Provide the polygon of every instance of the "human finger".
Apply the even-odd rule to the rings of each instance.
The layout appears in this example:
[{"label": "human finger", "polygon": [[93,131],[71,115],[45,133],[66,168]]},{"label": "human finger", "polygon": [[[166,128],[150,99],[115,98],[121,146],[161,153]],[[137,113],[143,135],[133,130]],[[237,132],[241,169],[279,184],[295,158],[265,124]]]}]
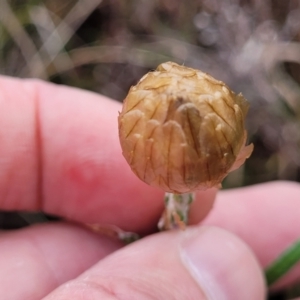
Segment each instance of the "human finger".
[{"label": "human finger", "polygon": [[253,254],[242,241],[230,233],[216,227],[204,227],[202,228],[190,228],[183,232],[176,231],[157,234],[150,236],[128,246],[106,258],[77,278],[65,284],[43,299],[47,300],[64,299],[155,299],[194,299],[200,300],[209,299],[252,299],[260,300],[265,298],[265,290],[263,277],[259,266]]},{"label": "human finger", "polygon": [[88,268],[109,254],[121,247],[121,243],[100,235],[97,235],[78,226],[64,223],[59,223],[55,224],[45,224],[26,228],[21,230],[10,232],[2,232],[0,236],[0,293],[5,299],[18,300],[28,299],[35,300],[40,299],[58,286],[67,281],[76,277]]},{"label": "human finger", "polygon": [[134,176],[122,156],[118,140],[117,117],[120,104],[109,99],[90,92],[33,80],[24,80],[1,77],[0,82],[0,102],[1,106],[0,115],[1,124],[0,129],[1,142],[0,155],[0,208],[6,210],[40,210],[76,221],[88,223],[105,223],[114,224],[127,230],[142,230],[153,225],[162,208],[162,193],[149,187]]},{"label": "human finger", "polygon": [[[286,249],[300,237],[300,221],[299,217],[300,205],[300,186],[298,183],[286,182],[273,182],[247,187],[219,192],[214,207],[202,224],[219,226],[234,233],[247,243],[255,253],[262,267],[265,267],[271,263]],[[278,282],[277,288],[282,287],[300,278],[300,266],[297,266],[286,276]]]}]

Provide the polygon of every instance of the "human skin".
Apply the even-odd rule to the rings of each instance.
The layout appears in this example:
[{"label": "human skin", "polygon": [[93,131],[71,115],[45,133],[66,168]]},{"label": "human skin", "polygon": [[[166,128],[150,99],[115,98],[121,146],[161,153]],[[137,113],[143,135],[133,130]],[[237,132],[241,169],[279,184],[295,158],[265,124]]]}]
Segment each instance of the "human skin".
[{"label": "human skin", "polygon": [[[243,299],[243,291],[247,292],[249,299],[264,299],[265,289],[261,269],[267,265],[300,235],[299,203],[300,187],[297,183],[277,182],[226,191],[219,191],[215,200],[216,189],[197,193],[197,200],[193,205],[190,223],[197,224],[213,208],[201,225],[192,226],[183,232],[175,231],[154,234],[157,221],[163,209],[163,192],[148,186],[135,177],[122,156],[118,140],[117,117],[122,105],[99,95],[77,89],[54,85],[35,80],[23,80],[0,76],[0,209],[5,210],[15,210],[42,211],[60,216],[67,221],[33,226],[17,231],[0,233],[0,294],[9,299],[104,299],[205,299],[213,293],[204,277],[210,273],[214,289],[226,299]],[[79,225],[87,223],[98,224],[112,224],[126,230],[149,236],[124,248],[120,242],[92,232]],[[300,269],[296,268],[280,284],[285,286],[300,276]],[[194,270],[204,270],[202,275]]]}]

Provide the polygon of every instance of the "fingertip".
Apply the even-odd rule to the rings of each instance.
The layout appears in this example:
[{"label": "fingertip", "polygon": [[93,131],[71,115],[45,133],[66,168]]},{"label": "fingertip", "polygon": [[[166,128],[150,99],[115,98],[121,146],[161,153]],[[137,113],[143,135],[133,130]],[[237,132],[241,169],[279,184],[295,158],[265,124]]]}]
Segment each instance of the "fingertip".
[{"label": "fingertip", "polygon": [[265,295],[265,281],[259,264],[253,253],[248,246],[237,237],[231,233],[220,228],[214,227],[207,227],[205,226],[194,230],[187,233],[182,242],[182,250],[181,255],[183,263],[193,277],[199,285],[208,299],[241,299],[245,300],[260,299],[264,299]]},{"label": "fingertip", "polygon": [[[214,208],[203,223],[206,225],[214,225],[219,226],[235,234],[248,244],[254,252],[263,269],[275,260],[291,245],[299,239],[300,231],[300,221],[298,213],[300,209],[299,194],[300,196],[300,184],[295,182],[281,181],[276,181],[219,192]],[[300,273],[300,268],[296,267],[274,285],[275,289],[286,287],[299,279]]]},{"label": "fingertip", "polygon": [[195,200],[192,204],[190,208],[189,219],[189,224],[192,225],[198,224],[200,222],[207,216],[212,209],[213,208],[216,197],[218,190],[217,188],[210,188],[210,189],[203,191],[197,191],[195,194]]}]

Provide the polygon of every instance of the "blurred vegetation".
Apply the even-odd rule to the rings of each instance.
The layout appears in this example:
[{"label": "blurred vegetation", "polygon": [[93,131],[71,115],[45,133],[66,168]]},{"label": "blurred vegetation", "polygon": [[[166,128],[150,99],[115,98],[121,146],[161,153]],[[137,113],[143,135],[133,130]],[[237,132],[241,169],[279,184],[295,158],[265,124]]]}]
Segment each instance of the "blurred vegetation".
[{"label": "blurred vegetation", "polygon": [[100,93],[120,101],[124,99],[130,86],[134,84],[148,71],[155,68],[159,63],[170,60],[205,71],[228,84],[234,91],[243,93],[251,104],[247,122],[249,140],[255,144],[255,151],[244,167],[233,173],[225,180],[224,188],[234,187],[281,179],[300,182],[300,0],[264,0],[189,0],[183,1],[159,0],[67,0],[63,1],[55,0],[0,0],[0,73],[7,75],[21,77],[35,77],[61,84],[79,87]]}]

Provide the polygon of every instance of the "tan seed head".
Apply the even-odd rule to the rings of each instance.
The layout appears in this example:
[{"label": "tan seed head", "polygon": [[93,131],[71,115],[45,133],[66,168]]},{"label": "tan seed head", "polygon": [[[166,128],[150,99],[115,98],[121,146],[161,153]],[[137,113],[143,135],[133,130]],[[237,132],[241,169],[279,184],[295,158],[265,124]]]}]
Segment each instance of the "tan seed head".
[{"label": "tan seed head", "polygon": [[119,137],[124,156],[134,173],[142,180],[152,186],[158,187],[168,192],[179,193],[185,193],[200,189],[205,189],[219,185],[225,176],[231,171],[240,167],[253,151],[253,144],[245,146],[247,134],[243,125],[248,108],[247,100],[240,94],[236,95],[223,82],[216,80],[204,72],[169,62],[160,64],[156,70],[144,75],[137,85],[132,86],[124,102],[123,109],[119,116]]}]

